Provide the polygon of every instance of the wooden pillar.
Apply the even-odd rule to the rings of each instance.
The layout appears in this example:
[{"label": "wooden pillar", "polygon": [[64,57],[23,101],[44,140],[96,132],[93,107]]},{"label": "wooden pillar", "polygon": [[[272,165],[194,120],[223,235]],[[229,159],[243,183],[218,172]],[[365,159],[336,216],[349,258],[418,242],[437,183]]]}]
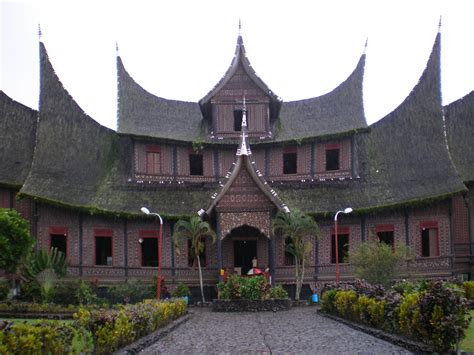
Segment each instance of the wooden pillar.
[{"label": "wooden pillar", "polygon": [[216,230],[217,240],[216,244],[217,250],[218,272],[218,277],[219,281],[222,281],[222,276],[220,275],[220,271],[223,267],[223,263],[222,242],[221,230],[220,221],[220,214],[218,211],[216,214]]},{"label": "wooden pillar", "polygon": [[79,226],[79,236],[78,240],[79,248],[79,276],[81,276],[82,278],[83,272],[83,216],[82,212],[79,212],[78,220]]}]

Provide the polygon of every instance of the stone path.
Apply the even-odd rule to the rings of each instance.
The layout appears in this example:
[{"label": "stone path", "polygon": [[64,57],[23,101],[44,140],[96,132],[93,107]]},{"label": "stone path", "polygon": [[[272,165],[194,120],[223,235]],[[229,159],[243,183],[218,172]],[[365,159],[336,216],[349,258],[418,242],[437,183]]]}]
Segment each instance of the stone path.
[{"label": "stone path", "polygon": [[166,337],[144,350],[140,354],[266,354],[298,353],[313,354],[409,354],[407,350],[351,328],[337,322],[318,315],[313,307],[297,307],[289,311],[275,312],[245,313],[215,313],[206,308],[192,308],[193,317]]}]

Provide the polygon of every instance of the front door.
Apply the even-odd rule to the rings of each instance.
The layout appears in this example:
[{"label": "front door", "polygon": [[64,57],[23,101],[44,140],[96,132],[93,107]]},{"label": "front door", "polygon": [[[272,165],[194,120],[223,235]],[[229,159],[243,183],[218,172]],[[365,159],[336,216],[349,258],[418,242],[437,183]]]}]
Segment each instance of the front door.
[{"label": "front door", "polygon": [[234,268],[240,268],[242,275],[246,275],[248,271],[252,268],[252,259],[257,256],[257,240],[234,240],[233,244],[234,248]]}]

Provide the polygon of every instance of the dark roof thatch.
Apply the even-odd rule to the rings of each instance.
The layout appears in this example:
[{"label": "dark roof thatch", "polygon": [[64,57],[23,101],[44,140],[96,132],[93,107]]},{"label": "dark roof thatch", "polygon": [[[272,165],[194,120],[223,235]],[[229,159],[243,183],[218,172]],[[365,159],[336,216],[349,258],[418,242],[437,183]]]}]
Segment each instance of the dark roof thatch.
[{"label": "dark roof thatch", "polygon": [[324,213],[348,206],[361,210],[400,205],[448,196],[466,189],[458,175],[449,156],[444,135],[440,83],[440,35],[438,34],[426,68],[419,82],[401,105],[383,119],[371,126],[370,132],[357,135],[355,145],[359,159],[360,179],[320,183],[308,188],[281,188],[280,196],[292,207],[297,206],[305,211],[313,213]]},{"label": "dark roof thatch", "polygon": [[208,196],[208,190],[201,187],[167,189],[162,187],[138,186],[128,183],[127,179],[132,172],[133,149],[131,139],[102,126],[85,114],[64,88],[56,75],[47,55],[44,45],[40,43],[41,76],[40,95],[40,107],[36,148],[31,171],[21,191],[23,195],[30,196],[43,201],[76,208],[115,213],[140,213],[140,206],[159,207],[163,215],[182,215],[197,211]]},{"label": "dark roof thatch", "polygon": [[450,152],[456,167],[465,182],[470,182],[474,181],[474,90],[471,93],[445,107],[445,113],[447,133]]},{"label": "dark roof thatch", "polygon": [[287,102],[283,103],[280,115],[280,124],[276,132],[276,140],[281,141],[333,135],[338,135],[367,128],[363,104],[363,81],[365,62],[365,55],[363,53],[356,68],[346,80],[330,93],[317,97],[303,100]]},{"label": "dark roof thatch", "polygon": [[280,111],[281,101],[277,95],[270,89],[256,73],[251,64],[247,56],[242,36],[239,34],[237,40],[235,53],[230,66],[222,78],[206,96],[199,101],[204,118],[210,118],[211,112],[211,100],[231,79],[241,65],[245,72],[251,79],[263,92],[267,94],[270,101],[270,117],[274,118],[278,117],[279,109]]},{"label": "dark roof thatch", "polygon": [[117,57],[118,87],[118,132],[120,133],[190,142],[194,141],[202,135],[202,115],[198,104],[193,102],[188,102],[164,99],[151,94],[144,89],[134,81],[126,70],[120,57]]},{"label": "dark roof thatch", "polygon": [[24,183],[30,169],[34,151],[37,119],[38,112],[19,103],[13,100],[0,90],[0,160],[1,164],[0,173],[0,185],[19,187]]}]

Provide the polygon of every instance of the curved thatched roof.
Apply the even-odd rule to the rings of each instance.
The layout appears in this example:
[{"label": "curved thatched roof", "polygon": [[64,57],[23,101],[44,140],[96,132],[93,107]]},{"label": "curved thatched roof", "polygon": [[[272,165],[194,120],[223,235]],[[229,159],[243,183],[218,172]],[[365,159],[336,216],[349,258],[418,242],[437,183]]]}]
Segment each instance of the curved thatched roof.
[{"label": "curved thatched roof", "polygon": [[426,68],[421,77],[419,82],[400,106],[380,121],[371,126],[370,132],[357,135],[355,145],[357,151],[360,179],[319,183],[307,188],[280,188],[280,195],[291,207],[297,206],[307,212],[320,213],[337,210],[347,205],[357,209],[373,209],[384,206],[392,206],[450,195],[466,189],[458,175],[449,156],[444,136],[440,81],[440,35],[438,34]]},{"label": "curved thatched roof", "polygon": [[119,133],[191,142],[197,139],[201,134],[202,115],[198,104],[193,102],[188,102],[164,99],[156,96],[148,92],[135,82],[126,70],[120,57],[117,57],[118,87],[118,131]]},{"label": "curved thatched roof", "polygon": [[450,151],[453,160],[457,169],[465,182],[474,182],[474,90],[471,93],[445,107],[445,113],[447,133]]},{"label": "curved thatched roof", "polygon": [[356,68],[346,80],[330,93],[317,97],[298,101],[284,102],[280,114],[280,127],[276,131],[276,140],[280,141],[341,134],[345,132],[352,132],[367,128],[363,104],[363,81],[365,62],[365,55],[363,53]]},{"label": "curved thatched roof", "polygon": [[[207,186],[195,184],[141,183],[129,180],[133,173],[133,136],[122,135],[101,126],[83,112],[63,87],[53,70],[45,49],[41,43],[41,90],[39,120],[37,130],[37,141],[31,171],[21,191],[25,195],[63,205],[119,213],[138,213],[140,206],[147,205],[158,210],[166,216],[177,216],[193,214],[211,201],[211,196],[217,186]],[[329,213],[348,205],[360,210],[391,206],[396,206],[448,196],[466,189],[451,160],[445,141],[440,90],[440,36],[438,35],[426,68],[418,83],[403,103],[394,111],[365,131],[354,136],[354,156],[357,160],[356,169],[360,176],[352,179],[318,182],[285,183],[273,187],[278,193],[279,198],[291,208],[297,207],[309,213]],[[468,120],[472,99],[470,95],[463,100],[465,108],[453,104],[447,108],[449,140],[457,139],[464,126],[455,127],[455,118],[462,116],[463,122]],[[30,123],[36,112],[14,105],[3,110],[16,112]],[[345,85],[353,88],[351,81],[357,82],[363,62],[363,57],[354,74],[339,89]],[[460,144],[464,147],[469,145],[468,135]],[[1,102],[9,104],[5,97],[0,97]],[[470,180],[471,171],[463,172]],[[358,95],[349,89],[353,98]],[[453,147],[455,161],[458,154]],[[249,171],[256,167],[249,166]]]},{"label": "curved thatched roof", "polygon": [[38,112],[19,103],[13,100],[0,90],[0,160],[1,164],[0,175],[0,185],[16,187],[20,187],[24,182],[30,170],[35,145],[36,125]]}]

